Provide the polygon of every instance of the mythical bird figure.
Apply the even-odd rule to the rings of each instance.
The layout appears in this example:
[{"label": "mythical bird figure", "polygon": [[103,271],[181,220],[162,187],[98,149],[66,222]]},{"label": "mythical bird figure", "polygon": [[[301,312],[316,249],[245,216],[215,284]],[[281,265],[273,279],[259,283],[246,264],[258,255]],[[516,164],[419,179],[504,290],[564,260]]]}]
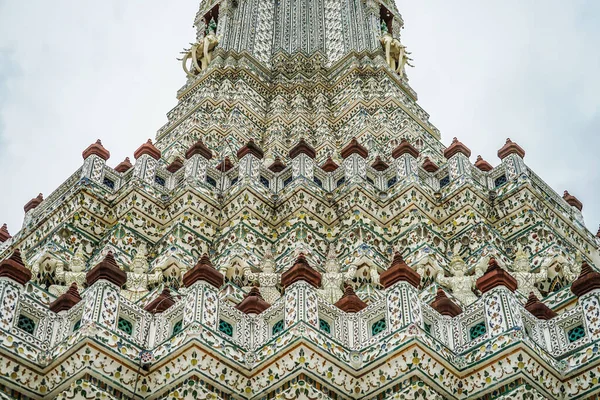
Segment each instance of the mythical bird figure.
[{"label": "mythical bird figure", "polygon": [[257,273],[251,272],[250,267],[246,265],[244,269],[244,275],[251,281],[258,282],[260,292],[264,300],[270,304],[273,304],[281,295],[277,287],[280,282],[280,274],[275,272],[276,264],[270,246],[266,250],[261,262],[262,266],[262,271]]},{"label": "mythical bird figure", "polygon": [[472,290],[478,278],[482,276],[486,270],[489,259],[484,257],[476,267],[474,275],[466,275],[468,267],[461,257],[457,253],[452,259],[449,265],[449,269],[453,276],[445,278],[443,270],[439,271],[436,277],[437,282],[452,289],[452,293],[455,298],[460,301],[463,305],[467,306],[476,301],[477,297]]},{"label": "mythical bird figure", "polygon": [[[329,247],[325,267],[326,272],[322,276],[322,285],[323,289],[319,289],[318,294],[332,304],[337,302],[343,295],[342,286],[344,282],[349,281],[354,277],[357,270],[356,265],[352,264],[346,272],[340,272],[340,266],[336,259],[335,244],[330,244]],[[378,281],[380,275],[377,275],[376,280]],[[375,277],[371,273],[371,280]]]}]

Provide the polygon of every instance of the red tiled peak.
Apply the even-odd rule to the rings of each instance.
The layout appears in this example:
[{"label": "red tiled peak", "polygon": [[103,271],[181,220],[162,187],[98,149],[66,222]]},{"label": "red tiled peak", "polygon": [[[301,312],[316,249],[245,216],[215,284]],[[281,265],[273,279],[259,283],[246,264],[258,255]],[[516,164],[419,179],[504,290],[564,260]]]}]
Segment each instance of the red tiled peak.
[{"label": "red tiled peak", "polygon": [[529,311],[532,314],[539,319],[544,320],[548,320],[556,316],[557,314],[547,306],[538,299],[533,292],[530,292],[529,297],[525,305],[525,309]]},{"label": "red tiled peak", "polygon": [[108,252],[104,259],[93,268],[86,273],[86,282],[89,287],[100,280],[105,280],[112,283],[120,288],[127,280],[127,276],[125,272],[118,267],[112,252]]},{"label": "red tiled peak", "polygon": [[169,288],[165,287],[161,293],[151,302],[144,307],[145,310],[153,314],[160,313],[164,312],[173,305],[176,304],[172,297]]},{"label": "red tiled peak", "polygon": [[377,171],[386,171],[389,166],[388,164],[383,161],[380,157],[381,156],[376,156],[375,160],[374,161],[371,166],[373,168]]},{"label": "red tiled peak", "polygon": [[468,148],[461,142],[455,137],[454,137],[452,142],[450,146],[444,150],[444,155],[446,159],[449,159],[455,155],[459,153],[463,153],[466,157],[470,157],[471,153],[470,149]]},{"label": "red tiled peak", "polygon": [[498,156],[501,160],[505,158],[511,154],[516,154],[522,158],[524,158],[525,154],[525,151],[516,143],[511,141],[509,137],[508,139],[507,137],[505,145],[501,148],[499,149],[497,154]]},{"label": "red tiled peak", "polygon": [[592,268],[588,263],[584,262],[582,265],[581,272],[578,278],[573,282],[571,286],[571,290],[576,296],[580,297],[594,290],[600,290],[600,273],[592,269]]},{"label": "red tiled peak", "polygon": [[238,159],[242,158],[243,157],[248,154],[250,154],[254,156],[259,159],[262,159],[264,155],[263,151],[256,144],[253,139],[250,139],[249,142],[238,151],[237,154]]},{"label": "red tiled peak", "polygon": [[115,171],[120,172],[118,173],[123,173],[127,171],[133,167],[132,163],[130,161],[129,157],[126,157],[125,160],[120,163],[115,167]]},{"label": "red tiled peak", "polygon": [[390,267],[380,275],[380,282],[386,289],[398,282],[402,281],[406,281],[416,288],[419,287],[421,278],[419,274],[408,266],[403,259],[400,252],[396,251],[394,255],[392,263]]},{"label": "red tiled peak", "polygon": [[24,207],[24,209],[25,213],[29,212],[29,211],[34,209],[40,205],[43,202],[44,198],[41,192],[38,196],[30,200]]},{"label": "red tiled peak", "polygon": [[357,154],[363,158],[367,159],[368,155],[368,150],[358,142],[356,138],[354,137],[347,146],[344,147],[341,151],[341,157],[345,159],[349,157],[349,156],[353,154]]},{"label": "red tiled peak", "polygon": [[477,279],[476,286],[483,294],[498,286],[503,286],[514,292],[517,287],[517,282],[515,278],[499,266],[496,260],[493,258],[488,262],[488,267],[484,275]]},{"label": "red tiled peak", "polygon": [[105,148],[104,148],[100,139],[99,139],[93,144],[92,144],[82,152],[82,156],[84,160],[92,155],[96,155],[106,161],[110,158],[110,152]]},{"label": "red tiled peak", "polygon": [[199,281],[205,281],[218,289],[224,284],[224,278],[222,274],[214,268],[207,254],[205,253],[194,267],[187,272],[186,273],[183,278],[183,283],[187,288]]},{"label": "red tiled peak", "polygon": [[140,157],[144,155],[148,155],[158,161],[161,157],[161,153],[159,149],[154,146],[151,139],[148,139],[148,141],[139,147],[134,153],[134,157],[137,161]]},{"label": "red tiled peak", "polygon": [[340,166],[336,164],[331,157],[328,157],[328,158],[322,166],[321,164],[321,169],[326,172],[332,172],[338,169],[339,167]]},{"label": "red tiled peak", "polygon": [[480,169],[482,171],[487,172],[492,170],[493,168],[491,164],[490,164],[481,157],[481,155],[478,155],[475,164],[474,164],[476,168]]},{"label": "red tiled peak", "polygon": [[596,234],[597,239],[598,238],[600,238],[600,226]]},{"label": "red tiled peak", "polygon": [[268,168],[270,170],[275,173],[277,173],[283,171],[286,167],[286,166],[282,161],[280,157],[276,157],[274,161]]},{"label": "red tiled peak", "polygon": [[225,159],[220,163],[216,166],[216,169],[221,172],[226,172],[232,169],[234,166],[229,157],[225,157]]},{"label": "red tiled peak", "polygon": [[431,303],[431,307],[438,311],[441,315],[453,317],[459,315],[462,311],[461,307],[456,304],[450,299],[448,298],[446,294],[442,288],[438,288],[435,300]]},{"label": "red tiled peak", "polygon": [[422,166],[425,171],[432,173],[433,172],[435,172],[440,169],[439,168],[436,164],[429,159],[429,157],[425,157],[424,161]]},{"label": "red tiled peak", "polygon": [[183,161],[180,157],[176,157],[166,168],[169,172],[174,173],[180,170],[184,165]]},{"label": "red tiled peak", "polygon": [[294,265],[288,270],[281,275],[281,283],[284,289],[296,282],[300,281],[304,281],[316,288],[321,287],[321,274],[309,265],[303,253],[301,253],[298,257]]},{"label": "red tiled peak", "polygon": [[392,157],[396,159],[403,155],[404,154],[408,154],[415,158],[419,157],[419,151],[413,146],[404,138],[402,138],[400,143],[392,152]]},{"label": "red tiled peak", "polygon": [[76,304],[81,301],[81,297],[78,291],[77,283],[73,282],[67,291],[67,292],[58,297],[55,301],[50,304],[49,309],[56,313],[69,310]]},{"label": "red tiled peak", "polygon": [[304,138],[301,138],[299,142],[289,151],[289,157],[292,159],[296,158],[299,154],[305,154],[309,157],[313,159],[316,157],[316,152],[313,147],[312,147],[306,142]]},{"label": "red tiled peak", "polygon": [[582,211],[583,205],[577,198],[569,193],[569,192],[565,190],[563,195],[563,199],[571,206],[572,206],[576,208],[580,211]]},{"label": "red tiled peak", "polygon": [[246,314],[257,314],[257,315],[261,313],[270,307],[270,304],[265,301],[262,297],[261,293],[257,287],[252,287],[249,293],[245,295],[243,300],[235,307]]},{"label": "red tiled peak", "polygon": [[8,258],[0,262],[0,277],[6,277],[22,285],[24,285],[31,279],[32,275],[30,270],[26,268],[22,259],[21,254],[19,249],[15,249],[12,255]]},{"label": "red tiled peak", "polygon": [[355,313],[360,311],[367,307],[367,304],[358,297],[350,285],[346,285],[343,297],[338,300],[334,305],[343,311],[351,313]]},{"label": "red tiled peak", "polygon": [[11,238],[11,236],[9,232],[6,224],[3,224],[0,228],[0,243],[4,243],[5,242]]},{"label": "red tiled peak", "polygon": [[196,143],[195,143],[187,150],[185,155],[186,159],[189,159],[195,155],[198,154],[208,160],[212,159],[212,153],[210,149],[205,145],[204,144],[200,138]]}]

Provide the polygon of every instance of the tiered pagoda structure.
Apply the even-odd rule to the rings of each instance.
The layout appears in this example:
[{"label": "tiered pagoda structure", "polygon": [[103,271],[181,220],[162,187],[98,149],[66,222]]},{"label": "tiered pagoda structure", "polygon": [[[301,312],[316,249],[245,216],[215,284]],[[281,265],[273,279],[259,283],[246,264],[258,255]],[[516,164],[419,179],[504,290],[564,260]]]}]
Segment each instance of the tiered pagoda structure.
[{"label": "tiered pagoda structure", "polygon": [[560,196],[526,165],[524,149],[510,139],[498,138],[498,160],[471,160],[471,149],[456,138],[446,147],[409,84],[406,70],[412,62],[400,36],[404,22],[395,5],[387,0],[203,0],[194,21],[198,36],[180,58],[187,81],[177,94],[178,102],[153,142],[143,140],[131,159],[115,162],[99,140],[83,151],[83,164],[52,194],[36,197],[26,204],[22,229],[0,230],[0,399],[578,399],[597,398],[600,388],[600,282],[599,239],[583,225],[582,202],[567,192]]}]

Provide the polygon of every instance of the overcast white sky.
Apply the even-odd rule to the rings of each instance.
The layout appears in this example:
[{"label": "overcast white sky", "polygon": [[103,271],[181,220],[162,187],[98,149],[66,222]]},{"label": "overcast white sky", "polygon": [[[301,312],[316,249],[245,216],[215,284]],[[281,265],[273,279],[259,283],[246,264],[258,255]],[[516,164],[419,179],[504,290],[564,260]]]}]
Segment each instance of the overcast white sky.
[{"label": "overcast white sky", "polygon": [[[175,92],[184,82],[184,74],[176,58],[180,50],[195,38],[192,22],[200,0],[159,1],[155,0],[26,0],[0,0],[0,223],[7,222],[12,235],[19,230],[23,219],[23,205],[40,192],[49,195],[82,164],[81,151],[99,137],[111,152],[110,166],[116,165],[156,132],[166,121],[165,115],[176,103]],[[478,154],[497,166],[496,152],[508,136],[526,149],[525,162],[561,194],[566,188],[584,203],[584,215],[588,226],[594,233],[600,220],[600,182],[598,149],[600,128],[600,0],[396,0],[405,21],[403,40],[412,52],[416,68],[408,70],[412,87],[418,92],[421,105],[430,113],[432,122],[441,130],[443,143],[448,145],[454,135],[472,149],[472,162]]]}]

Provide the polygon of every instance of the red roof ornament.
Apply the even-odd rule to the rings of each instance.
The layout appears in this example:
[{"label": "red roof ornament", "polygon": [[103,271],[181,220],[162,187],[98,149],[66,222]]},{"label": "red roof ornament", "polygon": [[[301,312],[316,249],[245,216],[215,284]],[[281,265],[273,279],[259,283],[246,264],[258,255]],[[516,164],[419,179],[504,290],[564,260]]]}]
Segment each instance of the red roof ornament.
[{"label": "red roof ornament", "polygon": [[516,143],[511,141],[509,137],[508,139],[507,137],[505,145],[501,148],[499,149],[497,154],[500,159],[502,160],[511,154],[516,154],[522,158],[524,158],[525,154],[525,151]]},{"label": "red roof ornament", "polygon": [[339,168],[339,165],[336,164],[331,157],[328,157],[328,158],[322,166],[321,164],[321,169],[326,172],[333,172]]},{"label": "red roof ornament", "polygon": [[169,172],[174,173],[180,170],[184,165],[183,161],[178,157],[176,157],[166,168]]},{"label": "red roof ornament", "polygon": [[572,195],[567,191],[565,190],[563,195],[563,199],[571,206],[576,208],[580,211],[582,211],[583,205],[576,197]]},{"label": "red roof ornament", "polygon": [[392,157],[396,159],[403,155],[404,154],[408,154],[415,158],[419,157],[419,151],[413,146],[404,138],[402,138],[400,143],[392,152]]},{"label": "red roof ornament", "polygon": [[408,266],[403,259],[400,252],[395,252],[391,266],[385,271],[380,274],[380,282],[386,289],[401,281],[406,281],[416,288],[419,287],[421,278],[419,274]]},{"label": "red roof ornament", "polygon": [[278,173],[282,171],[286,168],[286,166],[282,161],[280,157],[276,157],[274,161],[268,168],[270,170],[275,173]]},{"label": "red roof ornament", "polygon": [[0,243],[3,243],[11,239],[11,236],[7,228],[7,226],[8,225],[4,224],[0,227]]},{"label": "red roof ornament", "polygon": [[25,213],[26,213],[36,208],[43,202],[44,198],[41,192],[38,196],[30,200],[24,207],[24,209]]},{"label": "red roof ornament", "polygon": [[245,295],[243,300],[235,307],[246,314],[257,314],[257,315],[261,313],[270,307],[270,304],[265,301],[262,297],[261,293],[257,287],[252,287],[249,293]]},{"label": "red roof ornament", "polygon": [[449,159],[455,155],[460,153],[465,155],[466,157],[470,157],[471,153],[470,149],[467,147],[455,137],[454,137],[452,142],[450,146],[444,150],[444,158]]},{"label": "red roof ornament", "polygon": [[223,173],[227,172],[233,168],[234,166],[229,157],[225,157],[225,159],[220,163],[216,166],[216,169],[221,172]]},{"label": "red roof ornament", "polygon": [[292,159],[296,158],[299,154],[305,154],[309,157],[313,159],[316,157],[316,152],[313,147],[310,146],[304,139],[305,138],[301,138],[299,142],[289,151],[289,157]]},{"label": "red roof ornament", "polygon": [[148,155],[158,161],[161,157],[161,153],[159,149],[154,146],[151,139],[148,139],[148,141],[139,147],[134,153],[134,157],[137,161],[140,157],[144,155]]},{"label": "red roof ornament", "polygon": [[592,269],[588,263],[584,262],[582,265],[581,272],[578,278],[573,282],[571,286],[571,290],[576,296],[580,297],[594,290],[600,290],[600,273]]},{"label": "red roof ornament", "polygon": [[532,314],[539,319],[544,320],[548,320],[558,315],[546,305],[544,303],[540,302],[533,292],[530,292],[528,300],[525,305],[525,309],[529,311]]},{"label": "red roof ornament", "polygon": [[381,156],[376,156],[375,160],[374,161],[371,166],[373,168],[377,171],[384,171],[388,169],[389,165],[383,161],[380,157]]},{"label": "red roof ornament", "polygon": [[438,288],[435,300],[431,303],[431,307],[438,311],[441,315],[446,316],[454,317],[462,313],[462,308],[449,299],[446,294],[442,288]]},{"label": "red roof ornament", "polygon": [[476,168],[480,169],[481,171],[486,172],[491,171],[493,168],[493,166],[486,161],[480,156],[482,155],[478,155],[475,164],[474,164]]},{"label": "red roof ornament", "polygon": [[201,155],[204,158],[208,160],[212,159],[212,153],[210,149],[205,145],[204,144],[200,138],[199,140],[190,147],[187,151],[185,155],[186,159],[190,159],[192,157],[197,154]]},{"label": "red roof ornament", "polygon": [[185,273],[183,277],[183,283],[187,288],[199,281],[205,281],[218,289],[224,284],[224,278],[222,274],[214,268],[207,254],[205,253],[194,267]]},{"label": "red roof ornament", "polygon": [[86,274],[86,282],[89,287],[100,280],[105,280],[110,282],[119,287],[121,287],[127,280],[127,276],[125,272],[119,268],[115,260],[113,253],[109,251],[105,258]]},{"label": "red roof ornament", "polygon": [[597,239],[598,238],[600,238],[600,226],[596,234]]},{"label": "red roof ornament", "polygon": [[485,293],[498,286],[503,286],[514,292],[517,287],[517,282],[515,278],[499,266],[496,260],[493,258],[488,262],[488,267],[484,275],[477,279],[476,284],[477,289],[484,293]]},{"label": "red roof ornament", "polygon": [[431,173],[435,172],[440,169],[439,168],[436,164],[429,159],[429,157],[425,157],[424,161],[422,166],[424,170]]},{"label": "red roof ornament", "polygon": [[353,154],[357,154],[365,159],[368,157],[368,150],[358,142],[354,136],[349,144],[342,149],[340,153],[342,158],[346,159]]},{"label": "red roof ornament", "polygon": [[343,311],[350,313],[355,313],[360,311],[367,307],[367,304],[358,297],[353,289],[351,285],[346,285],[343,297],[338,300],[334,305]]},{"label": "red roof ornament", "polygon": [[25,267],[24,263],[21,257],[20,249],[15,249],[13,253],[9,258],[4,260],[0,262],[0,277],[6,277],[22,285],[24,285],[31,279],[32,275],[31,271]]},{"label": "red roof ornament", "polygon": [[115,171],[120,172],[118,173],[123,173],[127,171],[133,167],[132,163],[130,161],[129,157],[126,157],[125,160],[120,163],[115,167]]},{"label": "red roof ornament", "polygon": [[285,289],[294,283],[300,281],[304,281],[317,288],[321,286],[321,274],[309,265],[303,253],[301,253],[298,257],[294,265],[288,270],[281,275],[281,284]]},{"label": "red roof ornament", "polygon": [[253,139],[250,139],[249,142],[238,151],[237,154],[238,159],[242,158],[243,157],[248,154],[250,154],[254,156],[259,159],[262,159],[264,155],[263,151],[256,144]]},{"label": "red roof ornament", "polygon": [[110,152],[105,148],[104,148],[100,139],[98,139],[95,143],[91,145],[82,152],[82,156],[84,160],[91,156],[91,155],[95,155],[101,158],[106,161],[110,158]]},{"label": "red roof ornament", "polygon": [[161,293],[151,302],[144,307],[145,310],[153,314],[160,313],[164,312],[173,305],[176,304],[172,297],[169,288],[165,287]]},{"label": "red roof ornament", "polygon": [[74,306],[81,301],[81,297],[78,291],[77,283],[73,282],[67,291],[50,304],[49,309],[54,312],[58,313],[62,311],[68,311]]}]

